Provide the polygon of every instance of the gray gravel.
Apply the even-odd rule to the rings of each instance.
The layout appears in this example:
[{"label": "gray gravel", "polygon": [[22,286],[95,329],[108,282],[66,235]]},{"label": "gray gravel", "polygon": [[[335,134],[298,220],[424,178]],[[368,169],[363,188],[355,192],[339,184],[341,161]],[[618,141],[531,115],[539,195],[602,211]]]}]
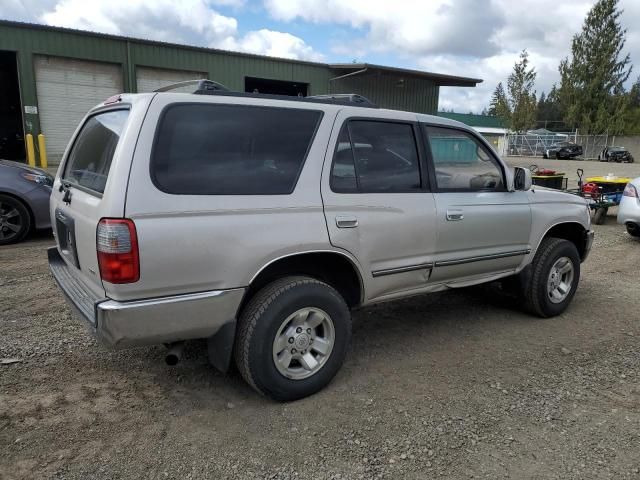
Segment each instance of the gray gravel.
[{"label": "gray gravel", "polygon": [[522,313],[514,302],[492,286],[429,295],[365,309],[355,314],[353,344],[344,367],[329,387],[313,397],[285,405],[257,396],[235,373],[225,377],[208,366],[203,342],[189,343],[183,362],[174,368],[163,365],[163,347],[111,351],[96,344],[79,321],[72,317],[47,272],[45,250],[53,241],[42,234],[21,245],[0,248],[0,358],[21,360],[0,367],[0,479],[28,478],[103,479],[123,478],[358,479],[385,478],[585,478],[640,479],[640,275],[640,241],[630,238],[615,221],[613,209],[605,225],[596,227],[595,249],[583,269],[581,286],[570,309],[557,319],[539,320]]}]

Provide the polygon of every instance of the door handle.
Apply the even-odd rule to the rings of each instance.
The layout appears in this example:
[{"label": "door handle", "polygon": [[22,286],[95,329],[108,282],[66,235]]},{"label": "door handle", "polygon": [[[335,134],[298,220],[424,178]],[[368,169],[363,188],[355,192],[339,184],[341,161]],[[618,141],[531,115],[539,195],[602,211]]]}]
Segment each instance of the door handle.
[{"label": "door handle", "polygon": [[459,221],[464,219],[464,215],[462,210],[447,210],[446,215],[447,222],[448,221]]},{"label": "door handle", "polygon": [[356,217],[350,216],[337,216],[335,219],[337,227],[340,228],[356,228],[358,225],[358,221]]}]

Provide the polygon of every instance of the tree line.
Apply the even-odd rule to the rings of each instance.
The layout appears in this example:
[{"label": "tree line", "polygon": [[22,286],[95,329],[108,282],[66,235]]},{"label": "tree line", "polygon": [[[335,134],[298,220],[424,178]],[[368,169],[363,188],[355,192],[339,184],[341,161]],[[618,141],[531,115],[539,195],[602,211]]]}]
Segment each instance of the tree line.
[{"label": "tree line", "polygon": [[506,83],[506,89],[501,81],[493,92],[487,114],[501,117],[508,128],[519,133],[538,127],[558,131],[577,130],[584,134],[607,134],[614,135],[640,133],[640,76],[627,92],[624,86],[633,71],[629,54],[623,54],[627,32],[620,22],[621,11],[618,6],[619,0],[598,0],[587,14],[580,33],[573,36],[570,56],[562,60],[559,66],[560,80],[558,85],[554,84],[548,93],[542,92],[538,98],[535,91],[536,69],[531,65],[528,52],[523,49]]}]

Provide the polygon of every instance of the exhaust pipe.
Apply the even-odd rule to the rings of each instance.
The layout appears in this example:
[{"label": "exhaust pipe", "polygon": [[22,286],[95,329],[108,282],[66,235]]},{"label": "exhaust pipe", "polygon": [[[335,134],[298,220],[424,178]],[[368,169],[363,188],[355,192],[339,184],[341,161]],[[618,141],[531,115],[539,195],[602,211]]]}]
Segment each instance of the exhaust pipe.
[{"label": "exhaust pipe", "polygon": [[166,364],[170,366],[174,366],[179,363],[181,359],[184,347],[185,342],[183,341],[172,343],[167,345],[168,351],[165,357]]}]

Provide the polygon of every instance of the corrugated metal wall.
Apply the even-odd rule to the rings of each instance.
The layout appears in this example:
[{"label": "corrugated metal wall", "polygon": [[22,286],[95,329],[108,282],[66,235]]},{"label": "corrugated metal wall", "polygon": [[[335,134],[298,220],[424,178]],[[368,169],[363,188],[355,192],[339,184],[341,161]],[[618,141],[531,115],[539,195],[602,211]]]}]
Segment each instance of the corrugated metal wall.
[{"label": "corrugated metal wall", "polygon": [[[361,94],[383,108],[388,108],[428,114],[436,114],[438,105],[439,87],[431,80],[398,75],[391,75],[375,72],[365,72],[330,82],[330,89],[332,93],[348,92]],[[345,72],[336,71],[334,76],[338,76]]]},{"label": "corrugated metal wall", "polygon": [[[48,55],[120,64],[122,68],[124,89],[128,92],[136,92],[136,65],[153,67],[207,72],[208,77],[236,90],[244,91],[244,76],[309,83],[309,95],[328,93],[329,79],[345,72],[333,71],[327,65],[285,60],[198,48],[132,40],[82,32],[66,31],[0,21],[0,50],[16,51],[17,55],[22,101],[23,105],[38,105],[34,72],[34,55]],[[431,80],[385,74],[367,74],[331,82],[331,93],[360,93],[378,104],[382,107],[436,114],[438,101],[438,86]],[[41,131],[38,114],[24,114],[25,133],[37,134]]]}]

